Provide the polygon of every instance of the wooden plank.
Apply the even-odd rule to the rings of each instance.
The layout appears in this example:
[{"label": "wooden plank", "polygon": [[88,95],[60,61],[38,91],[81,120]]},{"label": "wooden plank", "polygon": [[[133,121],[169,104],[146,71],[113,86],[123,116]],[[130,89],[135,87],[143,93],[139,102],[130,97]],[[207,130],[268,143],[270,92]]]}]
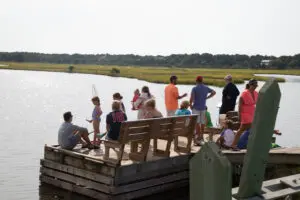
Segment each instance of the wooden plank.
[{"label": "wooden plank", "polygon": [[147,126],[133,127],[129,127],[128,131],[130,135],[131,134],[134,134],[148,132],[150,131],[150,127],[148,124]]},{"label": "wooden plank", "polygon": [[40,169],[40,173],[58,179],[69,182],[73,183],[75,185],[80,185],[86,188],[92,189],[95,190],[109,194],[112,192],[112,188],[110,186],[103,184],[87,179],[76,176],[58,171],[48,168],[42,167]]},{"label": "wooden plank", "polygon": [[116,173],[115,180],[115,184],[118,185],[135,182],[137,181],[149,179],[154,177],[161,176],[173,173],[182,171],[187,170],[189,166],[188,165],[191,155],[181,155],[183,156],[179,156],[170,158],[166,158],[154,161],[151,161],[143,163],[134,164],[117,168]]},{"label": "wooden plank", "polygon": [[61,164],[47,160],[41,159],[41,166],[43,166],[47,168],[49,168],[67,173],[81,177],[93,180],[94,181],[102,183],[109,185],[113,185],[114,178],[97,173],[96,173],[81,169],[66,165],[62,164]]},{"label": "wooden plank", "polygon": [[72,154],[65,155],[64,152],[60,151],[51,151],[45,150],[45,152],[44,156],[45,160],[48,160],[56,162],[63,164],[70,165],[77,168],[84,169],[94,172],[96,172],[109,176],[114,176],[115,174],[115,167],[107,165],[108,164],[102,162],[98,162],[97,160],[86,157],[73,156]]},{"label": "wooden plank", "polygon": [[[112,198],[115,200],[124,200],[135,199],[144,197],[158,193],[162,192],[166,192],[166,191],[184,187],[188,186],[188,180],[181,180],[183,181],[178,181],[161,185],[156,186],[132,192],[121,194],[114,197]],[[161,198],[163,198],[162,196]]]},{"label": "wooden plank", "polygon": [[112,194],[118,194],[131,192],[143,189],[148,188],[159,185],[167,184],[168,183],[180,181],[184,180],[188,180],[189,174],[189,172],[187,171],[181,171],[183,172],[173,173],[166,176],[162,176],[155,178],[153,178],[146,180],[130,184],[114,187],[112,190]]},{"label": "wooden plank", "polygon": [[60,180],[48,176],[42,175],[40,177],[40,181],[57,187],[73,192],[90,197],[94,199],[105,200],[111,200],[111,196],[104,193],[103,193],[86,188],[76,185]]},{"label": "wooden plank", "polygon": [[89,171],[99,173],[108,176],[115,176],[115,170],[116,168],[104,166],[105,165],[95,164],[95,163],[88,160],[81,160],[73,157],[67,156],[64,159],[64,164],[72,166],[77,168],[84,169]]}]

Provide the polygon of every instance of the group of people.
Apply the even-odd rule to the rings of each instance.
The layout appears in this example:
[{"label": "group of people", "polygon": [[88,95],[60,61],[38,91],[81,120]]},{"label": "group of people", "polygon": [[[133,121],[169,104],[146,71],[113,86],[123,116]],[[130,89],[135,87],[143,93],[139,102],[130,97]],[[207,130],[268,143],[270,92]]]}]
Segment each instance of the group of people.
[{"label": "group of people", "polygon": [[[126,110],[122,101],[123,97],[120,93],[113,94],[112,111],[106,117],[106,134],[100,134],[100,124],[102,112],[100,105],[100,101],[99,97],[95,96],[91,100],[95,107],[92,113],[92,119],[87,121],[93,124],[94,133],[93,142],[89,140],[87,129],[72,124],[72,113],[68,112],[64,114],[64,122],[59,129],[58,140],[59,144],[62,148],[71,149],[75,147],[77,143],[81,142],[85,148],[98,148],[100,143],[100,138],[106,136],[106,139],[114,140],[118,140],[121,123],[127,120]],[[205,85],[202,76],[196,76],[196,84],[192,89],[189,100],[185,100],[181,102],[180,107],[178,101],[183,98],[187,97],[187,93],[180,95],[177,86],[178,76],[170,76],[170,82],[165,88],[165,100],[166,112],[168,117],[173,116],[189,115],[194,114],[198,115],[194,141],[194,145],[202,145],[204,142],[203,136],[205,127],[212,127],[211,117],[206,105],[206,100],[212,98],[217,93],[213,89]],[[231,148],[237,148],[238,143],[241,136],[245,131],[249,131],[253,120],[258,93],[254,90],[257,88],[257,81],[252,79],[247,83],[245,91],[242,92],[238,103],[239,117],[241,124],[239,129],[236,134],[231,130],[232,122],[227,120],[225,124],[225,128],[217,142],[221,146]],[[131,110],[137,111],[137,120],[153,118],[159,118],[163,117],[162,113],[156,108],[156,103],[155,98],[150,92],[149,87],[145,86],[141,88],[141,93],[137,88],[134,92],[134,96],[132,100],[132,106]],[[220,114],[225,114],[229,111],[234,111],[237,98],[240,94],[236,86],[232,81],[232,75],[227,75],[224,79],[226,83],[222,93],[222,105],[220,109]]]}]

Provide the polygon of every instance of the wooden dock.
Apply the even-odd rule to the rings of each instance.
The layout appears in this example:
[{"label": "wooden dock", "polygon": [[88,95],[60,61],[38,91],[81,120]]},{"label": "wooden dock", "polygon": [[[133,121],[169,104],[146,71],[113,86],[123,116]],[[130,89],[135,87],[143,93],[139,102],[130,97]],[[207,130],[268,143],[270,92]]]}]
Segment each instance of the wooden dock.
[{"label": "wooden dock", "polygon": [[[103,147],[99,150],[93,150],[81,149],[80,145],[72,151],[64,150],[59,147],[49,146],[45,146],[45,150],[44,159],[41,159],[40,179],[41,181],[52,185],[97,199],[134,199],[174,189],[188,186],[189,180],[189,161],[195,152],[199,151],[200,147],[192,146],[191,153],[184,154],[173,151],[173,143],[171,147],[170,157],[166,157],[154,156],[152,150],[153,145],[151,143],[146,162],[139,162],[130,160],[128,156],[130,147],[129,145],[125,145],[125,149],[120,166],[105,161],[103,158]],[[284,148],[274,149],[270,151],[268,163],[275,164],[287,164],[300,165],[300,147],[296,148]],[[224,150],[223,152],[233,164],[242,164],[246,150],[234,151]],[[111,157],[116,156],[115,151],[110,151]],[[158,146],[164,146],[165,141],[160,141]],[[182,145],[186,141],[178,140]]]}]

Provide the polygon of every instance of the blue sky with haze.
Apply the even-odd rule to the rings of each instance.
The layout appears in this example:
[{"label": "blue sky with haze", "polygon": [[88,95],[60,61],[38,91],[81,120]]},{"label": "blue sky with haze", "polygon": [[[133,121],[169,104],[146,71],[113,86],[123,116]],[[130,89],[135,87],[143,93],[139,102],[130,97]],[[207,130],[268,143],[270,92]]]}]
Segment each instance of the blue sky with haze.
[{"label": "blue sky with haze", "polygon": [[0,51],[23,51],[53,53],[97,53],[155,55],[168,55],[174,53],[209,53],[218,54],[222,53],[231,54],[243,54],[286,55],[292,55],[300,52],[300,1],[296,0],[174,0],[66,0],[0,0]]}]

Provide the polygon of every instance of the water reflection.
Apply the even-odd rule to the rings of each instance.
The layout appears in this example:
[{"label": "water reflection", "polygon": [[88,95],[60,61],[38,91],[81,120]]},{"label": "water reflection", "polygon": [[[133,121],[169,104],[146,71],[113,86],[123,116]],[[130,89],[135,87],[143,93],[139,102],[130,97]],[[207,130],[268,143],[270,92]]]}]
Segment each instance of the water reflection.
[{"label": "water reflection", "polygon": [[[62,113],[69,110],[73,111],[74,117],[74,123],[92,129],[91,125],[86,123],[85,119],[90,117],[93,106],[90,101],[92,93],[92,85],[95,84],[99,93],[101,100],[103,113],[103,119],[111,109],[112,94],[115,92],[120,92],[124,98],[123,101],[127,110],[127,115],[130,120],[136,119],[137,113],[130,110],[131,106],[131,101],[134,89],[140,88],[144,85],[149,86],[151,92],[156,97],[158,109],[165,115],[164,94],[164,84],[154,84],[134,79],[119,78],[94,75],[59,73],[24,71],[0,70],[0,124],[1,130],[0,139],[1,143],[0,152],[0,162],[2,163],[0,171],[0,187],[1,199],[8,200],[31,199],[38,199],[38,195],[41,194],[40,199],[75,199],[85,198],[56,188],[46,188],[42,185],[38,193],[39,183],[39,161],[43,156],[43,150],[44,144],[56,144],[58,127],[62,121]],[[282,131],[283,135],[277,138],[277,143],[283,146],[292,146],[299,145],[300,115],[300,110],[298,107],[300,96],[300,82],[289,82],[287,78],[287,83],[280,83],[280,87],[282,94],[279,111],[276,124],[276,128]],[[222,92],[222,88],[212,87],[217,92],[216,96],[208,101],[207,105],[212,116],[212,119],[215,123],[218,110],[216,106],[221,100]],[[180,93],[190,93],[193,86],[189,85],[178,85]],[[105,120],[102,119],[101,130],[105,129]],[[241,92],[245,87],[244,84],[238,86]],[[259,85],[260,87],[264,84],[260,81]],[[295,80],[300,77],[294,77]]]}]

